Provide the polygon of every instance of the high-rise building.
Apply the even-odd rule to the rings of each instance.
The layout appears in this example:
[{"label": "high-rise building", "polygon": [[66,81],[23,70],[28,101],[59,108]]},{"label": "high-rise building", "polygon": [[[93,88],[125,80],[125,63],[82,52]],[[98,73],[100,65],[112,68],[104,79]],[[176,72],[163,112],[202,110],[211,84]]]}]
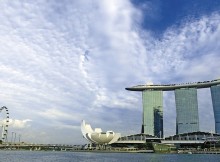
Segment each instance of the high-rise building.
[{"label": "high-rise building", "polygon": [[161,91],[156,91],[146,90],[142,92],[143,110],[143,114],[142,133],[143,133],[159,137],[162,137],[163,135],[163,92]]},{"label": "high-rise building", "polygon": [[180,89],[175,89],[175,94],[176,112],[176,134],[180,134],[184,133],[195,132],[199,131],[199,121],[198,108],[197,93],[197,89],[195,88],[184,88]]},{"label": "high-rise building", "polygon": [[214,114],[215,122],[215,131],[216,133],[220,133],[220,85],[216,86],[211,86],[211,89],[210,87],[211,91],[212,101]]},{"label": "high-rise building", "polygon": [[146,134],[153,135],[159,137],[163,137],[163,91],[175,91],[176,113],[177,117],[176,118],[176,134],[195,132],[199,131],[199,121],[198,108],[197,93],[197,89],[204,88],[210,88],[211,86],[211,91],[213,106],[215,121],[215,125],[216,133],[220,133],[220,79],[215,79],[217,80],[198,82],[189,83],[181,84],[169,84],[155,85],[151,84],[132,86],[134,87],[125,88],[126,90],[135,91],[142,91],[143,113],[143,117],[142,130],[141,132]]}]

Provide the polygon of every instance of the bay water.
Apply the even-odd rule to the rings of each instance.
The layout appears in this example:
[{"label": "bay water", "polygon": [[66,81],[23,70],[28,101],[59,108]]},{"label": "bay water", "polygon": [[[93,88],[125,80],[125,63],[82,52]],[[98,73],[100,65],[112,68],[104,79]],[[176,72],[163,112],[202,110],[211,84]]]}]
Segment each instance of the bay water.
[{"label": "bay water", "polygon": [[220,154],[166,154],[146,153],[111,153],[77,152],[72,152],[40,151],[0,151],[0,162],[220,162]]}]

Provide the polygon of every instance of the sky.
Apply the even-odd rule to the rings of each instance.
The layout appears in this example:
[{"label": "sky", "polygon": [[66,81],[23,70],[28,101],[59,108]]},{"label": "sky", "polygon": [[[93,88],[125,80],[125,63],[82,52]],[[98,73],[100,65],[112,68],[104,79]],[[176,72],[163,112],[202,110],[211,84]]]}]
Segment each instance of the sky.
[{"label": "sky", "polygon": [[[33,143],[74,144],[83,144],[88,142],[81,135],[80,124],[83,119],[90,123],[93,128],[101,128],[105,131],[110,130],[126,135],[140,133],[142,121],[142,109],[141,92],[126,91],[125,88],[136,85],[151,82],[155,84],[169,84],[193,82],[211,80],[220,78],[220,0],[214,0],[116,0],[49,0],[41,0],[35,1],[23,0],[19,1],[1,0],[0,6],[0,106],[6,106],[9,110],[10,121],[8,131],[8,141],[12,140],[12,132],[16,133],[16,142],[19,136],[21,141]],[[200,131],[214,132],[214,119],[212,107],[210,89],[200,89],[198,92]],[[164,92],[164,136],[175,135],[176,112],[173,92]],[[1,123],[4,123],[5,112],[1,111]]]}]

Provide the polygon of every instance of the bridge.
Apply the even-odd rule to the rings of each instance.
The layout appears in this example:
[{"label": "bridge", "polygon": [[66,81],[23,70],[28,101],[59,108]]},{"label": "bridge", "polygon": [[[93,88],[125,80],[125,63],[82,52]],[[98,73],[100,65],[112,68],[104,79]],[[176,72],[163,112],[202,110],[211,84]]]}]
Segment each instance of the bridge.
[{"label": "bridge", "polygon": [[46,150],[50,151],[48,150],[55,151],[69,151],[78,150],[82,149],[82,145],[70,145],[54,144],[32,144],[22,143],[14,144],[6,143],[2,143],[4,144],[0,144],[0,150],[23,150],[38,151],[43,150],[48,151]]}]

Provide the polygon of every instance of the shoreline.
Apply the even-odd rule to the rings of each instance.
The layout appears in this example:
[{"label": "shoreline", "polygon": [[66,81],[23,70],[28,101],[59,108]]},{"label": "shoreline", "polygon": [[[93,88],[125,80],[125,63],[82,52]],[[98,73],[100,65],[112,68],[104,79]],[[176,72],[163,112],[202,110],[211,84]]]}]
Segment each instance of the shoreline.
[{"label": "shoreline", "polygon": [[70,150],[73,152],[87,152],[102,153],[156,153],[152,150]]}]

